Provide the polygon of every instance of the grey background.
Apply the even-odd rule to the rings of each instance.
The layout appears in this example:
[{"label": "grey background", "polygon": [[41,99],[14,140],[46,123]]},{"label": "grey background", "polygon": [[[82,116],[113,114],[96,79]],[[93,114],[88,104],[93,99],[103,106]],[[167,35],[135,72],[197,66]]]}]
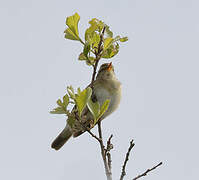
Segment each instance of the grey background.
[{"label": "grey background", "polygon": [[9,180],[40,180],[93,179],[100,180],[105,179],[104,171],[98,144],[87,133],[76,139],[71,139],[58,153],[50,148],[51,142],[65,125],[65,118],[61,115],[50,115],[48,111],[56,106],[55,101],[65,93],[67,84],[76,87],[85,87],[90,81],[92,70],[82,62],[78,62],[77,58],[82,49],[81,44],[77,42],[64,39],[65,21],[66,17],[78,12],[81,17],[79,26],[81,38],[89,20],[94,17],[101,19],[109,24],[114,33],[129,37],[129,41],[121,46],[120,53],[112,59],[117,75],[123,86],[123,98],[119,109],[103,122],[104,134],[106,138],[112,133],[114,134],[114,148],[112,152],[113,160],[113,179],[118,179],[122,163],[131,138],[134,138],[136,145],[133,150],[127,168],[127,174],[126,179],[130,179],[162,160],[165,164],[144,179],[148,180],[189,179],[198,179],[199,164],[198,123],[199,116],[198,111],[199,106],[198,63],[199,55],[198,51],[199,45],[199,1],[189,0],[105,0],[98,1],[84,0],[71,1],[63,0],[53,1],[49,0],[0,0],[0,63],[0,80],[1,84],[0,93],[1,124],[0,129],[0,179]]}]

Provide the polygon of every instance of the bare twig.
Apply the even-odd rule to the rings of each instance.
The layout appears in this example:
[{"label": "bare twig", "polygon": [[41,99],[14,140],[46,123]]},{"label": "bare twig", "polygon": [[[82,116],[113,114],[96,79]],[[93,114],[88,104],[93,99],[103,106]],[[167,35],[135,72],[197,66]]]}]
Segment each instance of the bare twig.
[{"label": "bare twig", "polygon": [[111,153],[109,151],[107,154],[108,163],[109,173],[113,174],[112,173],[111,171],[112,169],[112,164]]},{"label": "bare twig", "polygon": [[[87,129],[87,132],[93,137],[98,140],[98,141],[100,145],[102,158],[104,163],[105,170],[107,178],[107,180],[112,180],[112,174],[109,168],[109,167],[106,157],[107,157],[106,155],[105,148],[103,143],[102,134],[101,126],[101,122],[99,119],[98,125],[98,129],[99,137],[95,136],[91,131]],[[95,63],[93,67],[93,71],[90,87],[93,88],[93,82],[95,81],[95,77],[97,72],[97,67],[103,51],[103,45],[102,47],[104,36],[104,35],[106,27],[104,27],[100,35],[100,42],[99,42],[97,50],[95,50],[95,54],[96,58],[95,59]],[[109,158],[110,160],[110,155]]]},{"label": "bare twig", "polygon": [[113,143],[112,145],[111,140],[113,136],[112,133],[107,142],[107,145],[105,150],[105,154],[107,157],[109,170],[111,173],[111,164],[112,162],[110,150],[113,149]]},{"label": "bare twig", "polygon": [[111,172],[112,166],[112,164],[111,166],[112,162],[110,150],[113,149],[113,144],[112,146],[111,140],[113,136],[112,133],[107,142],[107,145],[105,151],[105,155],[107,156],[108,164],[109,172]]},{"label": "bare twig", "polygon": [[111,151],[109,150],[113,149],[113,144],[112,146],[111,140],[113,136],[112,133],[107,142],[106,152],[107,151]]},{"label": "bare twig", "polygon": [[87,132],[99,142],[102,140],[99,138],[88,129],[86,129]]},{"label": "bare twig", "polygon": [[148,174],[151,170],[152,171],[164,163],[161,162],[160,163],[153,167],[154,168],[148,169],[143,173],[132,179],[132,180],[136,180],[142,177],[147,175],[147,172]]},{"label": "bare twig", "polygon": [[102,136],[101,121],[99,121],[98,124],[98,129],[99,137],[102,141],[100,141],[100,145],[102,158],[104,163],[105,170],[107,178],[107,180],[112,180],[112,174],[109,169],[108,166],[107,160],[106,157],[105,148],[103,143]]},{"label": "bare twig", "polygon": [[123,166],[122,165],[122,170],[120,178],[120,180],[124,180],[123,179],[126,174],[126,169],[125,171],[127,163],[128,162],[130,153],[135,144],[134,145],[133,140],[131,140],[130,143],[130,145],[126,154],[126,155]]},{"label": "bare twig", "polygon": [[78,115],[77,111],[74,111],[75,117],[76,119],[79,123],[83,129],[85,131],[86,131],[99,142],[101,141],[101,139],[97,137],[94,133],[92,133],[88,127],[80,121],[79,115]]}]

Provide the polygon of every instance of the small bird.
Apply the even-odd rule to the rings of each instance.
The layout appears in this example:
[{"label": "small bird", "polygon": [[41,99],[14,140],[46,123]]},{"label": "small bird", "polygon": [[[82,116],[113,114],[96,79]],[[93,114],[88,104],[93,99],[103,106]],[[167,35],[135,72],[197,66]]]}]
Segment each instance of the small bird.
[{"label": "small bird", "polygon": [[[100,106],[108,99],[111,101],[107,110],[100,119],[100,121],[105,118],[109,115],[116,110],[120,102],[121,96],[121,84],[116,77],[112,63],[104,63],[106,64],[102,64],[99,70],[95,82],[94,80],[93,85],[92,84],[93,89],[91,98],[93,102],[99,101]],[[79,123],[79,121],[75,121],[73,128],[72,129],[68,123],[67,123],[65,128],[64,129],[53,142],[51,146],[53,148],[58,151],[68,140],[71,136],[76,137],[80,135],[86,131],[83,128]],[[85,126],[89,128],[89,129],[93,127],[91,124],[92,124],[93,120],[93,116],[90,111],[86,108],[85,108],[82,114],[83,114],[82,117],[81,121]]]}]

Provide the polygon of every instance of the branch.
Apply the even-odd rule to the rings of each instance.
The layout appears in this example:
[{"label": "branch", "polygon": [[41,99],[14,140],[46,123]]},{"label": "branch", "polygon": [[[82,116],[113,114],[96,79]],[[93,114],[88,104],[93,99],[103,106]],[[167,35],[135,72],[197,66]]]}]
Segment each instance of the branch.
[{"label": "branch", "polygon": [[148,174],[151,170],[152,171],[164,163],[161,162],[160,163],[153,167],[154,168],[148,169],[143,173],[132,179],[132,180],[136,180],[142,177],[147,175],[147,172]]},{"label": "branch", "polygon": [[102,140],[99,138],[88,129],[86,129],[87,132],[99,142]]},{"label": "branch", "polygon": [[[102,158],[104,163],[105,170],[107,178],[107,180],[112,180],[112,175],[111,171],[109,167],[111,167],[111,156],[109,155],[107,156],[107,155],[103,142],[102,135],[101,125],[101,121],[99,119],[98,125],[98,129],[99,137],[98,137],[91,132],[90,130],[86,129],[87,132],[98,141],[100,145]],[[95,54],[96,58],[95,59],[95,63],[93,67],[93,72],[90,86],[93,90],[93,84],[95,80],[95,77],[97,72],[97,68],[99,61],[101,58],[103,50],[103,46],[102,46],[104,38],[104,35],[106,27],[104,25],[104,27],[100,35],[100,39],[97,50],[95,50]],[[108,158],[108,163],[106,158],[106,157],[109,157]]]},{"label": "branch", "polygon": [[98,128],[99,138],[101,139],[100,143],[101,153],[104,164],[106,174],[107,178],[107,180],[112,180],[112,174],[108,166],[108,163],[107,162],[105,149],[102,138],[101,122],[102,121],[99,121],[98,124]]},{"label": "branch", "polygon": [[94,138],[98,141],[99,141],[100,143],[101,139],[97,137],[94,133],[93,134],[87,126],[84,125],[86,124],[84,124],[80,121],[79,114],[78,116],[77,111],[74,111],[75,117],[76,119],[84,130],[85,131],[86,131]]},{"label": "branch", "polygon": [[127,163],[128,162],[130,153],[135,144],[134,145],[133,140],[131,140],[130,143],[130,145],[126,154],[125,160],[123,166],[122,165],[122,170],[120,178],[120,180],[124,180],[123,179],[126,174],[126,169],[125,171]]},{"label": "branch", "polygon": [[111,156],[110,150],[113,149],[113,143],[112,145],[111,140],[113,136],[112,133],[107,142],[107,146],[105,150],[105,155],[107,156],[108,164],[109,171],[111,172],[112,167],[111,166],[112,161]]},{"label": "branch", "polygon": [[100,41],[98,45],[98,49],[99,50],[95,51],[96,60],[95,58],[95,63],[93,67],[93,71],[91,83],[91,89],[93,87],[93,83],[95,79],[97,67],[100,59],[101,59],[101,52],[103,51],[102,42],[103,44],[104,35],[106,27],[104,27],[100,36]]}]

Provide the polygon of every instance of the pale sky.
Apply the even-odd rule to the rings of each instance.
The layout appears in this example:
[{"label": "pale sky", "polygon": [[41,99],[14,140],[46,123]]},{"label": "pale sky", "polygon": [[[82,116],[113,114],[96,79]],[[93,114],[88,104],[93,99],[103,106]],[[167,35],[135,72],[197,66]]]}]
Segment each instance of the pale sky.
[{"label": "pale sky", "polygon": [[[64,95],[67,85],[71,85],[75,88],[87,86],[91,78],[91,69],[76,59],[83,48],[80,43],[64,39],[65,21],[66,17],[78,12],[81,17],[79,25],[79,29],[82,39],[85,30],[88,26],[88,20],[95,17],[102,20],[109,25],[115,35],[129,36],[129,41],[121,45],[119,54],[111,59],[118,77],[122,84],[122,101],[118,110],[113,114],[103,121],[104,137],[106,138],[113,133],[114,150],[112,151],[113,169],[113,179],[119,179],[121,168],[129,142],[133,138],[136,144],[132,151],[127,168],[126,180],[129,180],[163,160],[163,165],[142,179],[151,180],[169,180],[174,179],[187,180],[198,179],[199,163],[199,145],[198,141],[199,115],[198,111],[199,107],[199,52],[199,1],[195,0],[105,0],[98,1],[84,0],[69,1],[65,0],[0,0],[0,20],[1,24],[0,33],[0,80],[1,84],[0,93],[1,122],[0,129],[0,179],[7,180],[80,180],[101,180],[105,179],[104,169],[97,142],[86,133],[78,138],[72,139],[59,151],[55,151],[49,147],[51,143],[65,125],[65,117],[61,115],[52,115],[48,112],[56,106],[56,100]],[[104,59],[101,63],[110,62]]]}]

